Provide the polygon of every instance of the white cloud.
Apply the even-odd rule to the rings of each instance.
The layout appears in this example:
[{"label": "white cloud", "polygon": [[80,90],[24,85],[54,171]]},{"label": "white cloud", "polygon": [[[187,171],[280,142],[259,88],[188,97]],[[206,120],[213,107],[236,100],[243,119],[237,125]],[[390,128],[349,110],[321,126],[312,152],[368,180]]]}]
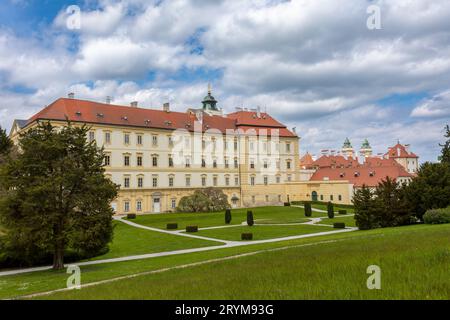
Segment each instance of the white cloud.
[{"label": "white cloud", "polygon": [[413,109],[410,116],[417,117],[430,117],[428,118],[437,117],[446,117],[448,122],[450,119],[450,90],[447,90],[436,95],[431,98],[424,101],[418,106]]}]

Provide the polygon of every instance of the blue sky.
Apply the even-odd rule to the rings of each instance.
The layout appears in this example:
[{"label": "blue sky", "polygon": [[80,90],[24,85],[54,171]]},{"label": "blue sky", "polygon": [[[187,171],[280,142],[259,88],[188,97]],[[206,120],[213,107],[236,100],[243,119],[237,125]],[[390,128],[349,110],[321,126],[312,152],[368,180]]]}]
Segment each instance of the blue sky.
[{"label": "blue sky", "polygon": [[[349,137],[357,149],[366,137],[377,152],[383,152],[398,140],[408,144],[424,161],[437,159],[444,126],[450,119],[450,5],[447,1],[373,1],[351,0],[341,3],[332,0],[314,1],[285,1],[263,0],[245,1],[161,0],[93,0],[71,1],[3,0],[0,4],[0,125],[8,130],[14,118],[27,118],[55,99],[73,91],[77,97],[101,101],[112,95],[115,103],[127,104],[134,99],[144,106],[158,108],[168,100],[175,110],[184,111],[187,107],[198,106],[210,81],[221,108],[230,113],[237,107],[263,108],[290,127],[296,127],[301,139],[301,153],[340,148],[345,138]],[[382,29],[370,30],[366,26],[368,4],[379,5]],[[67,20],[71,18],[66,10],[69,5],[78,5],[81,10],[81,29],[73,30],[67,28]]]}]

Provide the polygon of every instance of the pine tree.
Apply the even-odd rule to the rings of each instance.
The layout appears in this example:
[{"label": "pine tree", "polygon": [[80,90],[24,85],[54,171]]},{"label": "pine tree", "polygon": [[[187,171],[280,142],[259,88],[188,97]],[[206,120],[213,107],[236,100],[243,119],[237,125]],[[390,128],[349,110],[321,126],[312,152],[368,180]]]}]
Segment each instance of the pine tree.
[{"label": "pine tree", "polygon": [[225,222],[226,224],[230,224],[232,219],[231,211],[230,209],[226,209],[225,214]]},{"label": "pine tree", "polygon": [[249,226],[253,226],[254,224],[253,212],[249,210],[248,212],[247,210],[247,225]]},{"label": "pine tree", "polygon": [[32,261],[34,257],[50,253],[53,257],[53,269],[60,269],[64,267],[64,256],[69,250],[77,252],[80,256],[92,255],[105,249],[112,238],[112,217],[114,213],[110,205],[111,201],[117,196],[117,186],[104,176],[104,155],[103,150],[98,149],[94,142],[87,143],[88,126],[76,127],[69,125],[57,129],[49,123],[43,123],[21,135],[19,143],[21,151],[15,159],[9,159],[2,169],[2,183],[8,192],[0,201],[0,223],[7,228],[6,249],[10,255],[18,254]]},{"label": "pine tree", "polygon": [[306,217],[311,217],[312,215],[312,207],[310,202],[305,202],[304,205],[304,212]]},{"label": "pine tree", "polygon": [[446,132],[444,135],[445,139],[446,137],[447,139],[444,144],[440,144],[441,148],[442,147],[440,159],[441,163],[446,163],[450,164],[450,126],[448,125],[447,124],[445,128]]},{"label": "pine tree", "polygon": [[389,227],[403,225],[410,222],[411,211],[405,197],[403,187],[399,186],[396,181],[386,176],[386,179],[381,181],[377,187],[375,193],[377,199],[380,227]]},{"label": "pine tree", "polygon": [[362,230],[366,230],[375,228],[379,227],[379,217],[377,213],[377,207],[376,200],[371,189],[364,185],[354,193],[353,200],[355,214],[354,216],[356,223],[357,227]]}]

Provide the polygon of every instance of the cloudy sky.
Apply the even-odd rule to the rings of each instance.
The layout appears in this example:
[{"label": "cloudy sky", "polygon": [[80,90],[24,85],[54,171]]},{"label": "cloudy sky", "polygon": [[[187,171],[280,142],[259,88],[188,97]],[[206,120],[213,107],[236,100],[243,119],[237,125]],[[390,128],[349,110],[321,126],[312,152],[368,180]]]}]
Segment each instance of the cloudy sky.
[{"label": "cloudy sky", "polygon": [[[301,153],[308,151],[318,154],[323,148],[340,148],[347,135],[358,149],[363,139],[368,138],[376,152],[381,152],[398,141],[411,144],[411,149],[420,155],[422,160],[436,160],[444,126],[450,119],[450,0],[384,0],[374,1],[354,0],[338,1],[334,0],[286,1],[267,0],[241,1],[177,0],[86,0],[82,1],[36,0],[1,0],[0,5],[0,125],[8,131],[14,118],[26,119],[52,101],[73,91],[80,98],[104,101],[106,96],[114,96],[114,103],[125,104],[137,99],[141,106],[158,108],[168,100],[176,111],[199,106],[210,82],[221,107],[230,113],[237,107],[262,108],[290,127],[296,127],[301,139]],[[369,29],[367,7],[376,4],[380,9],[381,29]],[[76,11],[67,10],[73,4],[81,9],[79,24]]]}]

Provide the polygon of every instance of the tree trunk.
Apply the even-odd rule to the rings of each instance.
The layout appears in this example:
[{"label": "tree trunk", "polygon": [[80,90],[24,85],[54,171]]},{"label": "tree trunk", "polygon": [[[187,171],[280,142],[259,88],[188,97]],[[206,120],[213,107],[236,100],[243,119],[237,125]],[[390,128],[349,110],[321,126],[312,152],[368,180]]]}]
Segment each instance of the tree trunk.
[{"label": "tree trunk", "polygon": [[55,247],[53,261],[53,269],[55,270],[59,270],[64,269],[64,248],[60,243],[56,243],[58,244]]}]

